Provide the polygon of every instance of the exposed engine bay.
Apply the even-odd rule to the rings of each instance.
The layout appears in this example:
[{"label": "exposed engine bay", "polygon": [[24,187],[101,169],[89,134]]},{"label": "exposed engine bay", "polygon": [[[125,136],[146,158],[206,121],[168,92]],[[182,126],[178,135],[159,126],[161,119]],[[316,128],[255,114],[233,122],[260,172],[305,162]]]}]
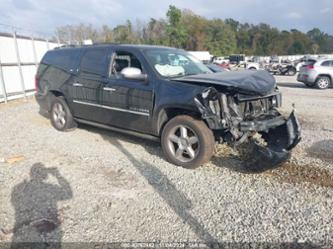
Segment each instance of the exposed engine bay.
[{"label": "exposed engine bay", "polygon": [[[276,109],[281,106],[282,99],[280,91],[276,90],[269,94],[264,96],[260,96],[246,95],[239,93],[228,94],[219,92],[213,87],[209,87],[200,94],[194,100],[196,105],[201,113],[203,118],[214,132],[217,141],[221,143],[225,143],[237,149],[244,143],[252,143],[251,150],[252,158],[251,162],[247,162],[247,168],[259,172],[265,169],[273,168],[282,164],[289,159],[291,150],[298,144],[301,139],[301,130],[300,125],[295,115],[295,110],[293,110],[287,119]],[[253,138],[258,135],[264,140],[264,144],[258,142]]]}]

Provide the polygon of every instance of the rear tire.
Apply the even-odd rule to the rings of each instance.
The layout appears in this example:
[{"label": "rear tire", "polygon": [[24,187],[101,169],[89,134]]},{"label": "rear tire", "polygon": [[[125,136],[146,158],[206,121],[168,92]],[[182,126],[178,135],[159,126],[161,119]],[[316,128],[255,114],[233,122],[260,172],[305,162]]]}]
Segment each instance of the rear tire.
[{"label": "rear tire", "polygon": [[289,76],[293,76],[296,75],[297,72],[295,68],[289,68],[286,74]]},{"label": "rear tire", "polygon": [[315,83],[316,87],[319,89],[327,89],[331,84],[331,79],[329,77],[325,76],[322,76],[318,77]]},{"label": "rear tire", "polygon": [[167,161],[176,165],[189,169],[193,169],[209,161],[214,153],[215,145],[215,141],[213,133],[204,122],[187,115],[180,115],[172,119],[167,123],[162,132],[161,141],[162,148]]},{"label": "rear tire", "polygon": [[57,97],[52,101],[50,113],[50,117],[51,123],[54,128],[59,131],[68,131],[68,130],[76,127],[77,125],[73,118],[73,117],[69,108],[66,102],[63,97],[59,96],[61,97]]}]

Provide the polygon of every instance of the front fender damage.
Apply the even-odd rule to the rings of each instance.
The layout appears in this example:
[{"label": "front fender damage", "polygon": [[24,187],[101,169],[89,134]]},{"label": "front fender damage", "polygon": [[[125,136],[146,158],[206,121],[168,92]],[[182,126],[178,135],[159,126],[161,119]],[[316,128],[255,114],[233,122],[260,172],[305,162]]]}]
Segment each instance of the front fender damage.
[{"label": "front fender damage", "polygon": [[[200,94],[195,97],[194,101],[203,118],[207,123],[209,127],[213,130],[217,140],[222,143],[226,143],[237,150],[243,153],[246,146],[248,155],[242,166],[243,170],[254,172],[260,172],[277,167],[287,161],[291,155],[291,150],[301,141],[301,128],[298,120],[295,114],[295,110],[292,111],[288,118],[283,117],[275,108],[271,108],[265,115],[259,115],[251,117],[245,117],[240,104],[234,101],[234,96],[228,96],[224,93],[220,93],[214,88],[211,87],[206,89]],[[260,141],[256,138],[260,136]]]}]

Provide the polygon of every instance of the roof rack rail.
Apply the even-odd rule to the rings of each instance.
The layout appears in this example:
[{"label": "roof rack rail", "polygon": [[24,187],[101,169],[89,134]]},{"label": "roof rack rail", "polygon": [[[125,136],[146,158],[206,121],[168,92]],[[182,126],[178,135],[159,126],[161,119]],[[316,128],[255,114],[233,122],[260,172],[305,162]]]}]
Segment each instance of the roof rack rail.
[{"label": "roof rack rail", "polygon": [[63,45],[53,48],[55,49],[68,48],[73,48],[81,46],[81,45],[67,44]]},{"label": "roof rack rail", "polygon": [[89,46],[98,45],[121,45],[121,43],[117,43],[107,42],[96,42],[98,43],[94,43],[91,45]]},{"label": "roof rack rail", "polygon": [[99,43],[87,44],[78,44],[80,45],[72,44],[65,44],[54,48],[54,49],[71,48],[88,47],[102,45],[121,45],[121,43],[117,43],[101,42],[97,42]]}]

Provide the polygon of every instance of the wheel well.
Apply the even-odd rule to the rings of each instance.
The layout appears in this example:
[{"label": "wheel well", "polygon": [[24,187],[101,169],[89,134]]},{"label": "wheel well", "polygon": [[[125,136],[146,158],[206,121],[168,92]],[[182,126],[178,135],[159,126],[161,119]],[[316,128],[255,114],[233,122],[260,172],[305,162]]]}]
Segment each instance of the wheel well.
[{"label": "wheel well", "polygon": [[60,96],[64,96],[63,93],[62,93],[59,91],[53,90],[48,91],[54,95],[54,96],[59,97]]},{"label": "wheel well", "polygon": [[157,127],[158,135],[161,135],[161,133],[164,127],[168,121],[175,117],[179,115],[188,115],[192,117],[200,119],[201,118],[201,114],[197,112],[192,111],[180,108],[165,108],[167,109],[163,109],[159,114],[158,118],[158,122]]},{"label": "wheel well", "polygon": [[318,80],[319,77],[328,77],[330,79],[330,83],[333,84],[331,75],[325,74],[321,74],[319,75],[318,75],[316,80]]},{"label": "wheel well", "polygon": [[59,92],[61,91],[54,90],[50,90],[48,96],[47,100],[48,106],[48,110],[50,110],[51,109],[51,105],[54,98],[55,97],[64,96],[63,93]]}]

